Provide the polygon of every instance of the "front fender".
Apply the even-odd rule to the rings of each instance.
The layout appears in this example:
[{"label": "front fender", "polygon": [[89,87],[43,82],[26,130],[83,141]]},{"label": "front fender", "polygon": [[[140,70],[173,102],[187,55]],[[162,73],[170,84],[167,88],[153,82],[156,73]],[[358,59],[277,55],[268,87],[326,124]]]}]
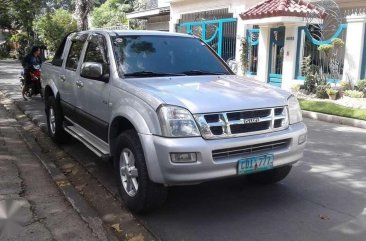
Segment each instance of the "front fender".
[{"label": "front fender", "polygon": [[139,112],[135,109],[129,106],[119,106],[118,109],[114,110],[113,113],[110,123],[112,123],[114,119],[118,117],[122,117],[128,120],[134,127],[138,133],[145,134],[149,134],[151,133],[150,129],[145,120]]},{"label": "front fender", "polygon": [[52,91],[54,95],[54,97],[57,97],[59,95],[59,91],[57,87],[53,81],[47,81],[46,83],[45,81],[44,89],[46,92],[46,88],[49,87]]}]

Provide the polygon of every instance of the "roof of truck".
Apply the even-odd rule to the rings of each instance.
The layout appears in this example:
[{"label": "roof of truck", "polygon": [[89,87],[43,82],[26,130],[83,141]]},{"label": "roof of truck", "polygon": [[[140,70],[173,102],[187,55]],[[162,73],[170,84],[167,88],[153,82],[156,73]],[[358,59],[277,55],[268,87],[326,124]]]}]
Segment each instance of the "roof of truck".
[{"label": "roof of truck", "polygon": [[117,35],[121,36],[126,35],[151,35],[166,36],[170,36],[189,37],[194,37],[194,36],[186,34],[181,33],[169,32],[160,31],[142,30],[111,30],[105,29],[107,30],[101,29],[96,29],[92,30],[84,31],[86,32],[93,31],[98,32],[105,32],[112,36]]}]

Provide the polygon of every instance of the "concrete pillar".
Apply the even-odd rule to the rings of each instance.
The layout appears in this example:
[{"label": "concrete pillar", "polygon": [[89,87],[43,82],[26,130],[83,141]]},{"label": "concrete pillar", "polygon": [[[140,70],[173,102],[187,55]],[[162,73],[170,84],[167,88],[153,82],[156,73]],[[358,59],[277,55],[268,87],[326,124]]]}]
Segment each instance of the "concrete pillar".
[{"label": "concrete pillar", "polygon": [[282,89],[290,90],[293,84],[295,84],[294,82],[296,67],[296,59],[298,31],[298,25],[292,24],[290,25],[285,25],[285,34],[284,55],[283,61],[282,76]]},{"label": "concrete pillar", "polygon": [[352,82],[350,83],[354,84],[360,79],[362,64],[363,51],[364,45],[365,31],[366,15],[357,16],[353,15],[347,17],[347,23],[348,21],[345,51],[344,67],[343,76],[342,80]]},{"label": "concrete pillar", "polygon": [[258,49],[258,59],[257,76],[258,80],[263,82],[267,82],[268,77],[268,73],[269,53],[270,31],[270,27],[268,26],[260,26],[259,38]]},{"label": "concrete pillar", "polygon": [[232,11],[233,13],[233,17],[236,18],[237,18],[237,27],[236,42],[235,59],[238,68],[237,75],[243,76],[244,74],[242,67],[241,58],[242,51],[241,50],[241,43],[244,37],[246,37],[246,31],[248,27],[248,25],[244,24],[244,22],[239,15],[245,8],[245,6],[240,6],[238,7]]},{"label": "concrete pillar", "polygon": [[176,32],[176,24],[178,24],[179,23],[180,15],[179,13],[175,11],[174,6],[173,7],[171,3],[170,11],[170,15],[169,28],[169,32]]}]

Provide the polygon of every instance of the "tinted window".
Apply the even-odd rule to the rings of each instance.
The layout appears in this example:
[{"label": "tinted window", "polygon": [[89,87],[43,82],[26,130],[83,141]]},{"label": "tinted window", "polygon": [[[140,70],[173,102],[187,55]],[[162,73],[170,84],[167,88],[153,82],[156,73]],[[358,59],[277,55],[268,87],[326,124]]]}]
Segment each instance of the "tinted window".
[{"label": "tinted window", "polygon": [[61,66],[63,61],[62,56],[67,39],[67,38],[69,35],[70,34],[66,35],[58,48],[52,61],[52,64],[57,66]]},{"label": "tinted window", "polygon": [[212,50],[207,47],[201,40],[195,38],[167,36],[144,36],[123,36],[114,38],[115,54],[119,68],[119,72],[127,76],[136,72],[150,72],[166,74],[179,74],[191,72],[203,72],[221,74],[233,74],[224,63],[217,57]]},{"label": "tinted window", "polygon": [[73,41],[70,49],[68,57],[66,63],[66,68],[72,70],[76,70],[79,62],[81,53],[84,43],[85,42],[79,41]]},{"label": "tinted window", "polygon": [[87,50],[85,56],[84,62],[95,62],[103,64],[106,64],[107,62],[106,56],[107,56],[103,37],[99,35],[95,36],[93,36],[91,41],[88,44]]}]

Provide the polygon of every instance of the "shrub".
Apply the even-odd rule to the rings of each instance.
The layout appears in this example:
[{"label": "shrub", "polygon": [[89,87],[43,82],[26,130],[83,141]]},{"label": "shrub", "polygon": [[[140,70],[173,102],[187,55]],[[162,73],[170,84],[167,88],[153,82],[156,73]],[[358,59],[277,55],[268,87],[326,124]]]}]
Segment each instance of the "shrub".
[{"label": "shrub", "polygon": [[360,91],[364,91],[366,88],[366,79],[362,80],[358,80],[356,84],[358,90]]},{"label": "shrub", "polygon": [[336,47],[340,48],[344,46],[345,44],[343,40],[339,38],[334,38],[332,41],[333,46]]},{"label": "shrub", "polygon": [[72,14],[67,11],[63,9],[58,9],[51,13],[47,14],[35,20],[34,25],[34,29],[38,34],[40,40],[46,45],[48,49],[52,51],[56,50],[65,35],[66,34],[77,30],[77,26],[76,22],[73,18]]},{"label": "shrub", "polygon": [[339,92],[336,90],[331,88],[327,88],[326,91],[326,92],[328,96],[333,95],[335,95]]},{"label": "shrub", "polygon": [[328,84],[326,85],[318,85],[316,88],[316,97],[322,99],[326,99],[328,98],[328,94],[327,94],[326,90],[330,88],[330,85]]},{"label": "shrub", "polygon": [[352,87],[350,83],[351,82],[345,81],[341,81],[340,84],[340,88],[341,86],[342,90],[351,90],[352,88]]},{"label": "shrub", "polygon": [[301,86],[299,84],[296,84],[292,85],[291,89],[293,93],[296,93],[300,91]]},{"label": "shrub", "polygon": [[305,78],[304,83],[304,87],[308,92],[312,93],[316,92],[316,86],[321,83],[321,78],[319,74],[318,75],[319,69],[319,67],[311,64],[312,59],[310,55],[306,57],[304,57],[302,67],[303,73]]},{"label": "shrub", "polygon": [[318,51],[323,52],[327,55],[332,51],[334,46],[331,44],[323,44],[318,47]]},{"label": "shrub", "polygon": [[363,92],[355,90],[346,90],[344,93],[344,95],[349,97],[356,98],[363,98],[364,94]]}]

